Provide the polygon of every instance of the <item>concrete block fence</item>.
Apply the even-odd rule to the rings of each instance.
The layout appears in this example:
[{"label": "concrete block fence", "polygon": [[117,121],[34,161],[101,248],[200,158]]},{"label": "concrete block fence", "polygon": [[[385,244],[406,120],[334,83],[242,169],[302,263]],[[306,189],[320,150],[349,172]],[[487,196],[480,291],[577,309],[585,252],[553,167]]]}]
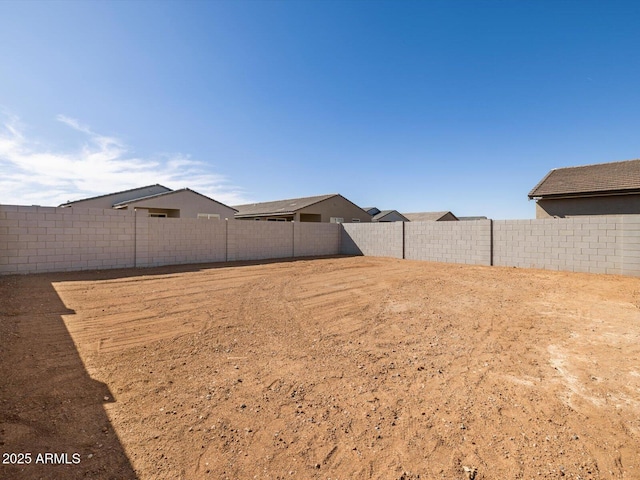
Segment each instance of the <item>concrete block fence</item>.
[{"label": "concrete block fence", "polygon": [[343,225],[342,253],[456,263],[534,268],[579,272],[617,274],[640,276],[640,215],[616,215],[612,216],[588,216],[558,219],[514,220],[486,220],[455,222],[412,222],[390,226],[375,224],[347,224]]},{"label": "concrete block fence", "polygon": [[131,212],[124,212],[113,210],[100,210],[80,208],[68,209],[48,207],[39,207],[0,205],[0,274],[41,272],[71,270],[118,268],[133,266],[135,255],[135,215]]},{"label": "concrete block fence", "polygon": [[404,258],[403,251],[403,222],[382,222],[380,223],[346,223],[342,225],[341,253],[351,255],[379,256],[397,258]]},{"label": "concrete block fence", "polygon": [[620,274],[640,276],[640,215],[577,217],[564,219],[516,220],[485,220],[462,222],[354,223],[345,224],[266,222],[228,220],[149,218],[141,212],[93,209],[0,205],[0,274],[26,273],[135,267],[348,254],[484,265],[510,266],[581,272]]},{"label": "concrete block fence", "polygon": [[620,274],[640,276],[640,215],[575,217],[564,219],[518,220],[513,221],[501,220],[494,221],[493,235],[494,265],[581,272]]},{"label": "concrete block fence", "polygon": [[341,227],[337,224],[270,222],[176,218],[149,218],[145,212],[93,209],[75,207],[71,208],[0,205],[0,274],[27,273],[158,266],[165,265],[333,255],[340,254]]},{"label": "concrete block fence", "polygon": [[405,259],[421,260],[471,264],[491,265],[491,221],[487,220],[456,222],[451,221],[443,222],[410,222],[405,224]]}]

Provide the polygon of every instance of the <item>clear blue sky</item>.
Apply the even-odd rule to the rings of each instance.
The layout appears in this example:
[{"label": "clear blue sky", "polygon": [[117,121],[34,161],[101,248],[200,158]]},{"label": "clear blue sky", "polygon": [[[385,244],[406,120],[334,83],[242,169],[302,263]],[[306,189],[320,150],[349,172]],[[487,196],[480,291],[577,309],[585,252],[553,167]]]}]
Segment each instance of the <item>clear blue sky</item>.
[{"label": "clear blue sky", "polygon": [[16,2],[0,1],[0,203],[54,205],[69,200],[155,183],[174,188],[189,187],[229,204],[339,192],[359,205],[406,211],[452,210],[456,215],[484,215],[494,218],[534,218],[534,206],[526,194],[551,168],[639,158],[640,146],[640,2],[555,1],[228,1],[198,2]]}]

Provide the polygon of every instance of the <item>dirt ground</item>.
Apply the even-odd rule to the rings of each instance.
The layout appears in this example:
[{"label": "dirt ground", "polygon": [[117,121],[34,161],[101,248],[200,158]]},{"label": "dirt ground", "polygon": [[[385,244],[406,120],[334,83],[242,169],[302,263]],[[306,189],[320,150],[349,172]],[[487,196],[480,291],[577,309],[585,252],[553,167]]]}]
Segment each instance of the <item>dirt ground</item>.
[{"label": "dirt ground", "polygon": [[[640,278],[433,263],[365,257],[283,262],[0,277],[0,450],[3,455],[0,478],[180,479],[514,479],[519,478],[640,479]],[[15,465],[19,458],[8,454],[31,453],[31,462]]]}]

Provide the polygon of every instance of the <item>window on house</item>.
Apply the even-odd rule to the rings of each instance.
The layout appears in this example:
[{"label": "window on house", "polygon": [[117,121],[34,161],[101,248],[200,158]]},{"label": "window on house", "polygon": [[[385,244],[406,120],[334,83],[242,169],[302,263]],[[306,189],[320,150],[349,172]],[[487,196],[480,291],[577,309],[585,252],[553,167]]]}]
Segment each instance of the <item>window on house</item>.
[{"label": "window on house", "polygon": [[360,223],[361,220],[358,218],[352,218],[352,222],[355,223]]},{"label": "window on house", "polygon": [[330,223],[344,223],[344,218],[342,217],[330,217]]},{"label": "window on house", "polygon": [[167,218],[167,214],[165,213],[149,213],[149,217],[162,218]]},{"label": "window on house", "polygon": [[267,221],[273,221],[282,222],[286,222],[286,219],[284,218],[268,218]]},{"label": "window on house", "polygon": [[212,214],[202,213],[198,213],[197,216],[197,218],[208,219],[220,219],[220,215],[218,214]]}]

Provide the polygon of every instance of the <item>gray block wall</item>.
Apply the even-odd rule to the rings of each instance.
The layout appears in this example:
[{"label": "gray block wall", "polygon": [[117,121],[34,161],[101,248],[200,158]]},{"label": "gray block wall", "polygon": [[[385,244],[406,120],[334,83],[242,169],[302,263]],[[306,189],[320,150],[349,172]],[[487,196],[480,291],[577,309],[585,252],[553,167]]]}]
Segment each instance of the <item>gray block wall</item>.
[{"label": "gray block wall", "polygon": [[340,253],[341,242],[341,234],[342,230],[338,224],[322,223],[294,223],[294,257],[325,256],[336,255]]},{"label": "gray block wall", "polygon": [[341,253],[351,255],[379,256],[397,258],[403,258],[403,222],[382,222],[378,223],[342,223]]},{"label": "gray block wall", "polygon": [[405,224],[405,259],[422,260],[455,263],[490,265],[491,259],[491,220],[479,220],[477,221],[453,222],[410,222]]},{"label": "gray block wall", "polygon": [[623,215],[621,226],[622,233],[621,260],[621,270],[619,273],[625,275],[640,276],[640,215]]},{"label": "gray block wall", "polygon": [[0,205],[0,274],[157,266],[162,265],[348,254],[435,261],[640,276],[640,215],[593,216],[562,219],[476,221],[466,222],[353,223],[345,224],[266,222],[222,220],[151,218],[137,212],[81,208],[64,208]]},{"label": "gray block wall", "polygon": [[577,217],[564,219],[514,220],[494,220],[494,265],[582,272],[640,275],[640,215],[635,215]]}]

